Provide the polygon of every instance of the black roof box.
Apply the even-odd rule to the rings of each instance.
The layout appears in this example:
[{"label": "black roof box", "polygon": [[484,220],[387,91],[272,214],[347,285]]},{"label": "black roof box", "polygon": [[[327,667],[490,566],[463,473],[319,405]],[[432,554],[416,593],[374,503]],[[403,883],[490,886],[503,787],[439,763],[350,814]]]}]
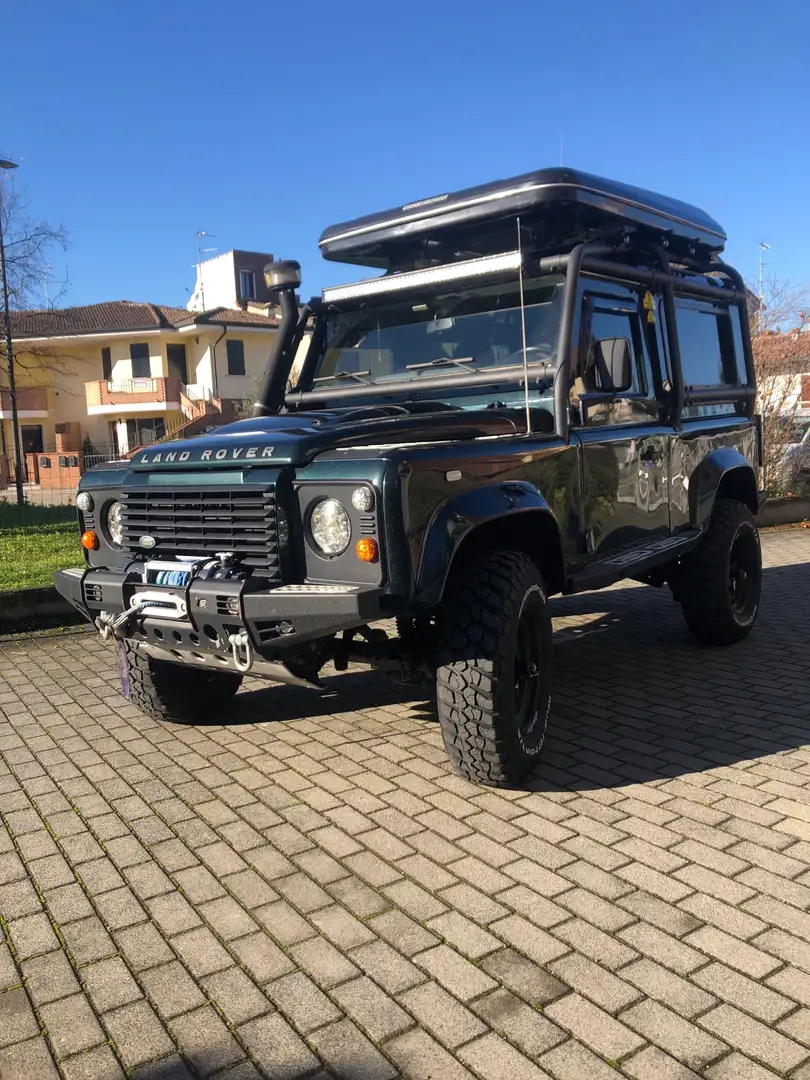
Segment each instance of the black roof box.
[{"label": "black roof box", "polygon": [[559,167],[541,170],[459,191],[428,198],[327,228],[320,237],[320,248],[325,259],[393,270],[416,268],[515,249],[517,245],[515,218],[521,218],[523,244],[539,254],[562,253],[585,239],[613,240],[632,231],[656,242],[667,240],[671,254],[707,260],[724,249],[726,233],[716,221],[696,207],[652,192],[568,168]]}]

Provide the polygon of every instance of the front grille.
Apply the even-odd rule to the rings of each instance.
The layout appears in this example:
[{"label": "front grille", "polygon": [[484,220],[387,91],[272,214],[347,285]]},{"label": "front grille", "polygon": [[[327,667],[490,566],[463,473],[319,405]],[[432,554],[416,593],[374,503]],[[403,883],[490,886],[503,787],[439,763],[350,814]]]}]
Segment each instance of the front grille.
[{"label": "front grille", "polygon": [[[261,571],[275,580],[279,579],[279,556],[274,485],[257,488],[180,488],[124,491],[122,495],[124,543],[129,550],[157,556],[213,556],[219,552],[233,552],[244,565]],[[145,535],[154,539],[154,547],[146,548],[140,542]]]}]

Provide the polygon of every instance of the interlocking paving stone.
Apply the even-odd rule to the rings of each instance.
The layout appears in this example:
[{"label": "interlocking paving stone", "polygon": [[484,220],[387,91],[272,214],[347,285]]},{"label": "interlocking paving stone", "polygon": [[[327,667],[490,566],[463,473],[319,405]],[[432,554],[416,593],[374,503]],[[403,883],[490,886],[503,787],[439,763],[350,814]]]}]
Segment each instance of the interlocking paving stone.
[{"label": "interlocking paving stone", "polygon": [[[480,1019],[439,986],[431,982],[427,982],[403,994],[400,999],[421,1025],[447,1047],[453,1049],[475,1037],[485,1033],[486,1028]],[[343,994],[348,993],[352,984],[347,984],[333,996],[343,1004]],[[399,1026],[407,1028],[410,1024],[401,1022],[405,1018],[403,1013]]]},{"label": "interlocking paving stone", "polygon": [[29,1078],[40,1080],[59,1080],[59,1075],[44,1038],[29,1038],[20,1030],[14,1044],[0,1049],[0,1076]]},{"label": "interlocking paving stone", "polygon": [[374,674],[354,672],[331,681],[327,697],[247,681],[226,726],[182,727],[150,721],[118,696],[109,652],[85,631],[0,641],[0,1076],[56,1078],[55,1053],[65,1080],[183,1080],[198,1075],[234,1080],[284,1077],[517,1078],[675,1080],[762,1080],[785,1073],[798,1080],[810,1078],[810,745],[805,732],[810,686],[805,656],[810,548],[804,531],[765,534],[765,591],[760,621],[749,641],[729,651],[695,649],[674,606],[659,591],[623,584],[602,593],[551,602],[561,640],[556,653],[556,696],[545,759],[524,790],[491,792],[452,774],[428,706]]},{"label": "interlocking paving stone", "polygon": [[60,1059],[105,1042],[105,1035],[86,997],[81,993],[41,1007],[40,1015],[47,1031],[49,1041],[56,1057]]},{"label": "interlocking paving stone", "polygon": [[79,985],[71,964],[63,951],[58,950],[34,958],[23,963],[21,969],[27,989],[35,1005],[40,1006],[73,994],[79,990]]},{"label": "interlocking paving stone", "polygon": [[104,1024],[126,1068],[130,1068],[171,1051],[174,1045],[158,1017],[146,1001],[139,1001],[108,1013],[104,1017]]},{"label": "interlocking paving stone", "polygon": [[33,1012],[29,1001],[23,989],[11,989],[0,995],[0,1047],[5,1047],[22,1040],[27,1039],[39,1033],[39,1025]]},{"label": "interlocking paving stone", "polygon": [[278,1014],[262,1016],[243,1025],[237,1030],[241,1040],[264,1073],[273,1080],[293,1080],[310,1072],[318,1067],[318,1060],[290,1025]]}]

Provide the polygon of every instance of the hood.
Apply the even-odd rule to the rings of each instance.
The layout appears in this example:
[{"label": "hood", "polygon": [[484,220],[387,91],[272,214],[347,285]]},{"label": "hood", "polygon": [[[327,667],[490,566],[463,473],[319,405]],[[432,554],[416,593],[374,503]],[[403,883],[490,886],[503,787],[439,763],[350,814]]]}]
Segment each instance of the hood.
[{"label": "hood", "polygon": [[471,411],[447,408],[432,403],[434,411],[416,411],[417,405],[352,408],[286,414],[239,421],[188,439],[156,444],[134,455],[129,467],[136,470],[166,467],[231,467],[238,465],[266,465],[304,464],[323,451],[343,446],[392,445],[470,439],[485,436],[520,434],[524,429],[520,422],[520,410],[502,409]]}]

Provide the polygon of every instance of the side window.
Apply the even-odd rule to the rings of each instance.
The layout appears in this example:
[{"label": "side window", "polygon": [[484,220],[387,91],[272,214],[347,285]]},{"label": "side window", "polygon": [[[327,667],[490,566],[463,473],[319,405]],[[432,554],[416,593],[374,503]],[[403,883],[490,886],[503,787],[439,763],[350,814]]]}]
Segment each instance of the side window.
[{"label": "side window", "polygon": [[646,389],[644,374],[643,349],[638,314],[636,310],[594,307],[591,323],[590,340],[586,362],[586,384],[591,382],[593,391],[609,392],[614,389],[609,373],[602,362],[603,350],[599,346],[606,341],[626,341],[631,359],[631,385],[619,392],[630,394],[644,393]]},{"label": "side window", "polygon": [[735,386],[739,384],[737,352],[731,313],[726,309],[707,303],[682,299],[676,299],[676,318],[684,385],[694,387]]}]

